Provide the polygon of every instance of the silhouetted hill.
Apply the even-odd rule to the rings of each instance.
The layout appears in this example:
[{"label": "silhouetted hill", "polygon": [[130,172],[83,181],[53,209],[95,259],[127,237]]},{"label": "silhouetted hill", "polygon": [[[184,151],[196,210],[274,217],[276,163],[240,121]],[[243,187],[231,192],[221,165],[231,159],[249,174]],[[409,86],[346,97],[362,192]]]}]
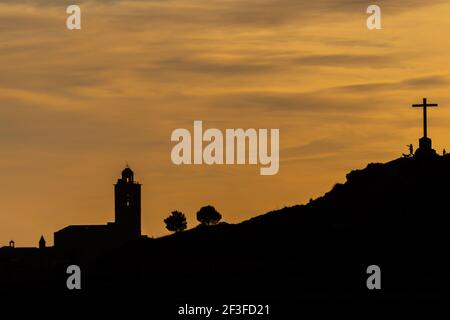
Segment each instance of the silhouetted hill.
[{"label": "silhouetted hill", "polygon": [[[110,288],[115,292],[127,292],[179,298],[208,298],[231,297],[269,299],[296,298],[300,299],[331,298],[394,298],[447,296],[448,276],[444,276],[450,268],[449,252],[450,246],[448,199],[448,182],[450,178],[450,156],[426,158],[401,158],[385,164],[369,164],[366,169],[349,172],[345,184],[336,184],[332,190],[310,203],[274,211],[236,225],[222,224],[212,227],[198,227],[185,232],[157,239],[144,240],[129,246],[113,257],[107,259],[103,262],[114,267],[110,275],[115,279],[120,279],[120,285]],[[371,264],[379,265],[382,272],[382,291],[368,291],[366,285],[366,269]],[[92,290],[105,290],[101,286]]]},{"label": "silhouetted hill", "polygon": [[[102,295],[137,295],[171,301],[207,301],[223,303],[229,300],[261,303],[292,299],[351,299],[448,298],[450,259],[449,206],[450,156],[402,158],[383,164],[369,164],[365,169],[349,172],[345,184],[337,184],[325,195],[306,204],[285,208],[262,215],[236,225],[222,223],[215,226],[201,227],[161,238],[136,241],[90,264],[74,256],[61,258],[41,272],[46,278],[46,292],[63,294]],[[83,289],[81,293],[68,292],[65,286],[65,267],[68,263],[80,264],[83,271]],[[381,290],[367,290],[366,283],[368,276],[366,270],[369,265],[378,265],[381,269]]]}]

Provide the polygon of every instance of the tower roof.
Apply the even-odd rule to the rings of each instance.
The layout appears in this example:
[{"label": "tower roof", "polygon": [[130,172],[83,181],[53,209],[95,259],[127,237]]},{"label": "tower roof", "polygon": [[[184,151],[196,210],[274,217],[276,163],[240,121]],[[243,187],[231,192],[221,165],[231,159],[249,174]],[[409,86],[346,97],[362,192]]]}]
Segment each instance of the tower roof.
[{"label": "tower roof", "polygon": [[132,176],[133,172],[129,166],[127,165],[125,169],[122,171],[122,175],[127,175],[131,174]]}]

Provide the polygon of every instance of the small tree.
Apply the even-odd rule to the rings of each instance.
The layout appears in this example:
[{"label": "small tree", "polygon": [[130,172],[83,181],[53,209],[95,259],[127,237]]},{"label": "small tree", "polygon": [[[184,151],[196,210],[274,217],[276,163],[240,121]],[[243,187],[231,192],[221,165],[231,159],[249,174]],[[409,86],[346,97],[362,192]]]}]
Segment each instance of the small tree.
[{"label": "small tree", "polygon": [[164,221],[168,230],[174,232],[179,232],[184,231],[187,227],[187,223],[186,216],[181,212],[177,211],[173,211],[170,216],[167,217]]},{"label": "small tree", "polygon": [[208,205],[201,208],[197,213],[197,220],[203,225],[214,225],[218,223],[221,219],[222,217],[220,213],[212,206]]}]

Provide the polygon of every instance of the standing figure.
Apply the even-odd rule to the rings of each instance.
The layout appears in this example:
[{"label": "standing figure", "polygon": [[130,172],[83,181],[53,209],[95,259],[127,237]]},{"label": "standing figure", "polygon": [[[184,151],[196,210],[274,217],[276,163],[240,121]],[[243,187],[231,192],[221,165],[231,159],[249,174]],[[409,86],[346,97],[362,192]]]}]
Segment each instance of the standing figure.
[{"label": "standing figure", "polygon": [[407,145],[406,145],[409,151],[409,153],[407,154],[403,153],[403,155],[402,153],[403,157],[408,158],[413,156],[414,154],[413,145],[411,144]]}]

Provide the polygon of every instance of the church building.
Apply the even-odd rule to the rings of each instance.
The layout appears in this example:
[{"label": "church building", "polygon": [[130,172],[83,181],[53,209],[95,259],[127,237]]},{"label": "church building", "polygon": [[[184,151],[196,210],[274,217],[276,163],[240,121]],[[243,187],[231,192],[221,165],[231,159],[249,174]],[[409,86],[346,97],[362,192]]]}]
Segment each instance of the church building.
[{"label": "church building", "polygon": [[107,223],[106,225],[70,225],[54,233],[54,245],[55,249],[65,251],[74,251],[88,253],[108,250],[120,246],[129,241],[135,240],[141,238],[141,184],[135,181],[133,171],[127,166],[122,172],[121,177],[117,181],[114,187],[115,209],[115,221]]}]

